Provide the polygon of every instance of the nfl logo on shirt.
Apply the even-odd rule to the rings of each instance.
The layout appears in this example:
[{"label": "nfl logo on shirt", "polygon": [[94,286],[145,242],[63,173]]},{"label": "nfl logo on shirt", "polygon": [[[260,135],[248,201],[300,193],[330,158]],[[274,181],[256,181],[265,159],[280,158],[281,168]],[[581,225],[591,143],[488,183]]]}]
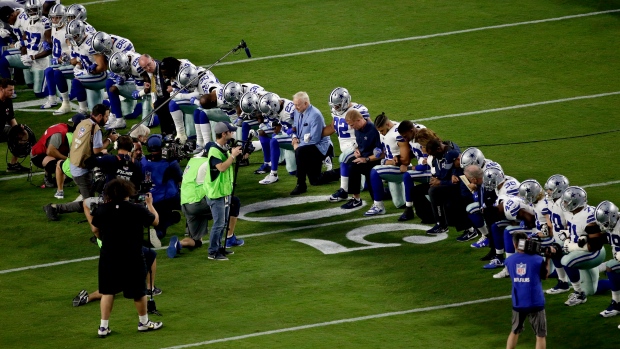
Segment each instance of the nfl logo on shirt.
[{"label": "nfl logo on shirt", "polygon": [[520,263],[516,265],[516,271],[517,275],[522,276],[523,276],[527,273],[526,272],[527,265],[523,263]]}]

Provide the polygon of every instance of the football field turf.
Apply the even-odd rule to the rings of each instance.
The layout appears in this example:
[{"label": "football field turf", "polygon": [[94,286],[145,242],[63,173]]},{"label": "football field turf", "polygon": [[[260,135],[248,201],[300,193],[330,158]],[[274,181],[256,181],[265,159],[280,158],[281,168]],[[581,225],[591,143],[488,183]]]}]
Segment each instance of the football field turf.
[{"label": "football field turf", "polygon": [[[343,212],[326,200],[339,184],[312,187],[298,199],[288,197],[296,182],[281,166],[279,182],[265,187],[257,182],[265,176],[252,174],[262,161],[262,153],[251,156],[251,165],[240,169],[236,193],[245,207],[236,233],[247,242],[226,262],[208,261],[206,247],[169,259],[163,250],[158,251],[156,284],[164,292],[154,298],[163,317],[150,316],[165,325],[160,331],[146,334],[136,332],[137,317],[132,302],[118,296],[110,321],[111,336],[101,340],[94,334],[100,318],[98,302],[74,308],[70,301],[81,289],[96,290],[98,248],[89,242],[90,230],[79,214],[62,215],[59,222],[48,222],[41,207],[55,200],[53,189],[39,189],[43,176],[35,174],[32,186],[24,177],[4,173],[6,165],[0,163],[0,348],[169,348],[174,347],[269,348],[504,348],[511,322],[510,279],[495,280],[478,259],[486,253],[454,240],[459,234],[452,228],[447,237],[427,237],[418,218],[403,225],[395,220],[402,211],[386,200],[387,216],[363,218],[368,202],[359,210]],[[241,51],[211,69],[220,81],[253,82],[288,99],[302,89],[330,123],[328,95],[337,86],[347,87],[355,101],[368,107],[372,119],[383,111],[393,120],[415,120],[462,147],[476,146],[520,181],[533,177],[542,183],[555,172],[566,175],[572,184],[585,187],[591,206],[607,199],[620,205],[618,151],[620,124],[620,1],[530,0],[507,2],[490,0],[468,1],[241,1],[233,2],[120,0],[87,4],[89,22],[97,29],[130,38],[140,53],[189,59],[197,65],[209,66],[245,39],[254,57],[248,60]],[[547,295],[548,348],[618,348],[620,318],[602,318],[597,314],[609,305],[610,293],[588,297],[588,303],[570,308],[563,304],[569,294]],[[35,102],[16,111],[17,122],[29,124],[38,138],[49,125],[67,120],[39,110]],[[534,347],[534,334],[527,324],[519,347]],[[19,86],[15,105],[35,99],[32,93]],[[167,244],[171,235],[183,236],[184,227],[179,223],[168,230]],[[67,203],[78,195],[75,186],[64,190]],[[555,285],[556,278],[544,282],[545,289]]]}]

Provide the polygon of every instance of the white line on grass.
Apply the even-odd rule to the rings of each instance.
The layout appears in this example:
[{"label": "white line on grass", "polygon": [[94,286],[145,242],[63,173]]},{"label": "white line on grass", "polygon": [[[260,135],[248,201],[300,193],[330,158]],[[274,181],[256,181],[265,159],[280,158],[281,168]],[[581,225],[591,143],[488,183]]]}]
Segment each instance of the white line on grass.
[{"label": "white line on grass", "polygon": [[[14,179],[23,178],[28,177],[29,174],[23,174],[21,175],[9,176],[0,178],[0,181],[4,181]],[[39,175],[44,174],[43,170],[42,172],[33,172],[32,175]]]},{"label": "white line on grass", "polygon": [[[229,62],[218,63],[218,65],[230,65],[249,62],[272,59],[296,56],[342,50],[392,43],[419,40],[454,35],[480,31],[534,24],[565,20],[599,15],[620,12],[620,9],[610,10],[573,15],[536,20],[512,23],[474,28],[426,35],[379,41],[351,45],[306,51],[284,54],[269,56],[245,59]],[[204,68],[210,65],[203,65]]]},{"label": "white line on grass", "polygon": [[115,2],[119,0],[100,0],[98,1],[89,2],[85,3],[83,3],[81,4],[85,6],[88,5],[97,4],[111,2]]},{"label": "white line on grass", "polygon": [[611,92],[591,95],[579,96],[567,98],[552,100],[538,102],[511,106],[491,109],[468,112],[429,117],[415,120],[413,121],[423,121],[436,120],[446,118],[450,118],[464,116],[475,115],[494,112],[510,110],[531,107],[542,105],[560,103],[578,100],[586,99],[590,99],[610,96],[619,95],[620,91]]},{"label": "white line on grass", "polygon": [[597,183],[580,186],[583,188],[595,187],[606,186],[610,185],[619,184],[620,182],[620,180],[616,180],[618,181],[613,181],[601,183]]},{"label": "white line on grass", "polygon": [[249,334],[211,340],[200,342],[168,347],[161,349],[177,349],[193,347],[233,341],[262,336],[309,329],[356,322],[370,320],[387,317],[405,315],[415,313],[425,312],[459,307],[501,300],[511,299],[511,295],[494,297],[463,302],[407,310],[377,314],[318,323],[292,327]]}]

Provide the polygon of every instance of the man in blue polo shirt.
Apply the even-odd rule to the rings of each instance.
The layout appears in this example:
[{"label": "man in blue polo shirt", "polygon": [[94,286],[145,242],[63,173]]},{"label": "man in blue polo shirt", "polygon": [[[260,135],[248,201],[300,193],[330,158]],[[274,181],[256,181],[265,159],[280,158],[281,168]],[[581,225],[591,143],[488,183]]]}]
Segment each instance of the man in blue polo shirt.
[{"label": "man in blue polo shirt", "polygon": [[297,167],[297,185],[289,195],[298,195],[307,192],[306,175],[311,185],[318,185],[322,183],[321,178],[321,171],[322,163],[328,153],[333,152],[333,147],[328,136],[322,136],[323,129],[326,125],[323,117],[320,111],[310,104],[309,98],[307,92],[299,92],[294,95],[293,102],[296,110],[293,112],[293,116],[295,132],[292,137],[292,144],[295,150],[295,154]]},{"label": "man in blue polo shirt", "polygon": [[526,233],[517,232],[512,235],[516,253],[506,258],[505,263],[512,282],[512,301],[513,305],[512,320],[512,330],[507,340],[507,349],[515,348],[517,344],[519,335],[523,330],[523,324],[528,316],[532,327],[536,335],[536,349],[542,349],[546,348],[547,325],[546,321],[544,292],[542,286],[542,279],[546,279],[548,274],[548,263],[542,256],[535,254],[527,254],[524,250],[524,244],[527,239]]},{"label": "man in blue polo shirt", "polygon": [[[359,207],[363,204],[360,197],[361,177],[365,175],[369,184],[370,172],[372,168],[379,164],[382,157],[380,135],[374,124],[367,119],[356,109],[351,109],[345,114],[345,119],[348,125],[355,130],[355,135],[357,147],[354,152],[355,158],[350,168],[349,185],[349,192],[353,197],[348,202],[341,206],[344,210]],[[373,206],[371,209],[376,211],[371,215],[385,214],[384,207]],[[372,197],[373,190],[371,188],[370,192]],[[380,151],[375,153],[375,148]]]}]

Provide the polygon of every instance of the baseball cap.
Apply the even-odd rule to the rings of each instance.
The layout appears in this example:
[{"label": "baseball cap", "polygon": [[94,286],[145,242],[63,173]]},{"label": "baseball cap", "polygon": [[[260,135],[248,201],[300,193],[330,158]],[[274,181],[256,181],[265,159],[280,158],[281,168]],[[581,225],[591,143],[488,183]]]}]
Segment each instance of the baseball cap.
[{"label": "baseball cap", "polygon": [[230,125],[230,123],[226,122],[220,122],[216,123],[213,129],[216,135],[217,134],[221,134],[227,131],[231,131],[232,132],[237,130],[237,127]]},{"label": "baseball cap", "polygon": [[79,113],[73,116],[71,120],[74,126],[76,126],[82,121],[88,118],[83,114]]},{"label": "baseball cap", "polygon": [[162,144],[161,135],[151,135],[148,139],[147,144],[147,148],[149,152],[160,152],[162,147]]}]

